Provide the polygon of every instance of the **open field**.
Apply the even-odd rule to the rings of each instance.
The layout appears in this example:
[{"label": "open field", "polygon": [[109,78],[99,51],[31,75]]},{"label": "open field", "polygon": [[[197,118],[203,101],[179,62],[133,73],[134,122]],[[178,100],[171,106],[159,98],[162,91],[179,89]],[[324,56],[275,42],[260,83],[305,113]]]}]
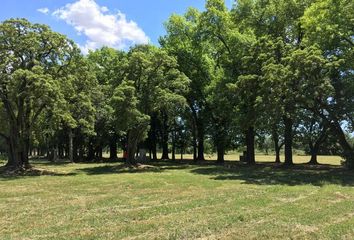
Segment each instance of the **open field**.
[{"label": "open field", "polygon": [[[354,239],[354,174],[337,166],[330,167],[324,166],[317,169],[303,166],[288,168],[276,167],[269,164],[262,164],[252,167],[231,163],[226,166],[218,166],[207,164],[192,165],[186,162],[160,161],[140,169],[127,168],[121,163],[97,163],[87,164],[49,163],[38,160],[34,164],[37,168],[46,169],[53,175],[14,177],[0,177],[0,240],[11,239],[193,239],[197,238],[208,239]],[[319,162],[339,165],[340,157],[320,157]],[[295,156],[295,162],[302,162],[310,157]],[[271,160],[274,156],[258,156],[258,160]]]},{"label": "open field", "polygon": [[[321,164],[341,165],[342,158],[338,156],[318,156],[318,162]],[[275,160],[275,155],[256,154],[256,161],[259,162],[274,162]],[[297,164],[305,163],[309,162],[310,158],[310,156],[302,155],[294,155],[294,163]],[[238,153],[232,153],[228,154],[225,154],[225,160],[228,161],[238,161],[239,159],[240,154]],[[216,160],[218,155],[214,154],[205,154],[205,160]],[[193,155],[191,154],[184,154],[183,157],[185,159],[193,159]],[[180,155],[176,153],[176,160],[180,160]],[[103,155],[108,158],[110,154],[106,153]],[[281,156],[281,160],[283,163],[284,159],[284,157],[282,154]],[[162,157],[161,156],[161,153],[157,154],[158,158]],[[122,157],[122,153],[120,153],[118,157]],[[171,159],[171,154],[169,156]]]}]

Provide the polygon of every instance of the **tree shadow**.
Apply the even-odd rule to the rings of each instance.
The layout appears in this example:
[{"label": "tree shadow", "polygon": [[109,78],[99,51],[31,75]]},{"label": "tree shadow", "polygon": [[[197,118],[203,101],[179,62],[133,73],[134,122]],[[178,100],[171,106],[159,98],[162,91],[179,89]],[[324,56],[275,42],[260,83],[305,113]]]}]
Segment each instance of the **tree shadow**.
[{"label": "tree shadow", "polygon": [[100,166],[85,168],[76,169],[76,171],[83,172],[89,175],[111,174],[134,173],[145,173],[149,172],[158,173],[165,171],[172,170],[179,170],[191,168],[191,165],[187,163],[175,162],[162,160],[160,161],[151,161],[147,164],[129,165],[125,164],[117,165],[108,165]]},{"label": "tree shadow", "polygon": [[74,172],[67,173],[59,172],[57,172],[44,169],[34,168],[27,169],[20,172],[11,172],[7,171],[4,167],[0,167],[0,180],[3,181],[9,181],[18,179],[22,179],[24,177],[30,177],[49,176],[74,176],[78,174]]},{"label": "tree shadow", "polygon": [[[287,185],[291,186],[300,185],[307,185],[322,186],[328,184],[335,184],[345,186],[354,186],[354,172],[345,169],[340,166],[326,165],[317,165],[299,164],[288,167],[271,163],[259,163],[255,165],[248,165],[240,162],[228,161],[221,165],[217,165],[215,161],[203,161],[195,162],[191,160],[163,160],[151,161],[136,166],[128,165],[118,160],[118,162],[104,162],[104,164],[83,168],[78,168],[69,173],[63,173],[35,168],[31,171],[16,175],[8,175],[0,173],[0,180],[11,180],[29,176],[41,176],[45,175],[52,176],[73,176],[80,173],[84,173],[90,175],[115,174],[132,173],[160,173],[165,171],[182,170],[186,170],[194,174],[209,175],[211,179],[218,180],[236,180],[240,181],[244,184],[271,185]],[[71,164],[67,161],[57,162],[47,162],[40,160],[34,162],[43,166]]]},{"label": "tree shadow", "polygon": [[192,169],[191,172],[196,174],[209,175],[215,180],[238,180],[245,184],[270,185],[287,185],[291,186],[300,185],[305,185],[322,186],[328,184],[335,184],[343,186],[354,186],[354,175],[353,171],[347,170],[339,166],[323,165],[318,165],[314,166],[303,164],[294,165],[289,167],[268,163],[258,164],[251,166],[243,164],[235,164],[223,166],[214,166]]}]

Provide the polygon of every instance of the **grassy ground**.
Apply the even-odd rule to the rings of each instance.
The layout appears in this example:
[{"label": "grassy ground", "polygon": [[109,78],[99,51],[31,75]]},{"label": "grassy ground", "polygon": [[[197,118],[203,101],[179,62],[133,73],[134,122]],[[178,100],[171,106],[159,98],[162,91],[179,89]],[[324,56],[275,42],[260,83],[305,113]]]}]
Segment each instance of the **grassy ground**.
[{"label": "grassy ground", "polygon": [[[354,239],[354,173],[343,170],[338,166],[326,166],[316,169],[303,166],[287,169],[266,163],[251,167],[230,162],[225,166],[216,166],[207,164],[193,165],[186,162],[156,162],[150,167],[139,169],[130,169],[119,163],[71,164],[63,163],[51,164],[37,160],[34,165],[56,173],[49,176],[0,177],[0,240],[11,239],[193,239],[197,238],[208,239]],[[320,161],[339,165],[340,157],[321,157]],[[269,159],[265,156],[258,156],[258,161]],[[296,162],[301,162],[306,158],[296,157]]]},{"label": "grassy ground", "polygon": [[[318,156],[318,162],[322,164],[340,165],[342,160],[342,158],[338,156]],[[256,154],[256,161],[259,162],[274,162],[275,160],[275,156],[273,155]],[[294,158],[294,163],[298,164],[302,163],[306,163],[310,161],[310,156],[302,155],[295,155]],[[239,161],[239,153],[231,153],[225,155],[225,160],[228,161]],[[218,155],[214,154],[205,154],[205,160],[216,160]],[[191,154],[184,154],[183,157],[185,159],[193,159],[193,155]],[[176,154],[176,159],[178,160],[181,158],[179,154]],[[105,152],[104,157],[108,158],[110,154],[106,153]],[[281,154],[281,158],[282,162],[284,160],[284,156],[282,155]],[[161,153],[158,153],[157,156],[159,158],[161,157]],[[118,155],[121,159],[122,157],[122,152]],[[171,158],[171,155],[168,156]]]}]

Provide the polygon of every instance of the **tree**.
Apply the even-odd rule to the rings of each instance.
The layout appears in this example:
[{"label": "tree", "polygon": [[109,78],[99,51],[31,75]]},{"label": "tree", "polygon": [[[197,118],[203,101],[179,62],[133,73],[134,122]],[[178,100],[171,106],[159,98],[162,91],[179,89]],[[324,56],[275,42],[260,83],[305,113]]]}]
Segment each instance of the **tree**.
[{"label": "tree", "polygon": [[74,43],[62,35],[51,31],[48,26],[37,24],[32,24],[24,19],[12,19],[4,21],[0,25],[0,86],[1,112],[6,120],[6,131],[1,133],[1,136],[6,139],[8,146],[9,159],[6,167],[16,170],[29,166],[28,157],[28,153],[32,127],[37,121],[39,116],[44,110],[49,108],[54,109],[62,107],[63,102],[62,87],[67,79],[61,76],[62,71],[68,67],[73,56],[79,54],[79,50]]},{"label": "tree", "polygon": [[320,118],[314,114],[308,111],[303,111],[297,134],[301,141],[308,147],[311,158],[309,163],[314,165],[318,164],[317,157],[321,146],[325,141],[328,135],[328,127],[326,123]]},{"label": "tree", "polygon": [[194,160],[204,160],[204,150],[205,130],[209,121],[209,115],[206,108],[207,88],[210,83],[211,79],[208,62],[210,58],[208,57],[209,45],[204,44],[201,40],[199,29],[201,19],[200,18],[201,14],[198,10],[191,8],[182,16],[176,15],[172,15],[165,24],[167,35],[161,38],[160,39],[160,45],[172,55],[176,57],[178,64],[178,69],[186,75],[191,81],[189,90],[185,95],[188,105],[190,114],[193,120],[192,130],[194,141],[193,139],[194,151]]},{"label": "tree", "polygon": [[[96,110],[94,105],[95,97],[100,94],[95,75],[92,68],[87,60],[79,55],[71,60],[71,64],[63,71],[62,76],[63,78],[67,78],[66,85],[61,88],[66,90],[63,92],[65,103],[60,118],[62,126],[67,132],[68,140],[68,158],[72,163],[74,160],[74,153],[73,142],[74,136],[73,131],[74,129],[83,134],[89,136],[95,135],[94,128]],[[92,151],[88,155],[88,160],[93,160]]]},{"label": "tree", "polygon": [[177,61],[172,57],[167,54],[167,52],[156,47],[145,45],[133,47],[127,54],[127,60],[124,65],[124,79],[121,85],[120,83],[115,90],[112,100],[116,125],[118,130],[126,132],[128,141],[128,158],[127,160],[130,164],[135,162],[134,157],[138,143],[145,139],[151,117],[162,111],[169,116],[173,116],[179,108],[184,107],[185,103],[185,99],[183,96],[188,89],[189,83],[189,79],[177,69]]},{"label": "tree", "polygon": [[323,119],[328,125],[333,135],[335,135],[342,148],[342,154],[346,161],[346,165],[350,168],[354,168],[354,149],[348,142],[342,127],[343,122],[353,127],[354,111],[354,83],[353,79],[354,55],[353,49],[354,43],[354,20],[353,2],[345,0],[327,0],[323,1],[317,1],[310,6],[305,12],[302,18],[302,24],[307,33],[305,40],[308,44],[317,44],[322,51],[323,55],[328,61],[334,63],[328,76],[333,90],[327,99],[318,99],[316,102],[320,108],[311,108],[312,111]]},{"label": "tree", "polygon": [[[117,143],[121,133],[116,131],[114,122],[112,117],[113,115],[113,110],[110,104],[110,99],[112,98],[115,87],[122,83],[124,77],[123,74],[123,66],[126,59],[126,53],[107,47],[102,48],[94,51],[90,51],[88,55],[88,59],[91,63],[95,73],[99,86],[101,94],[96,94],[96,105],[96,111],[97,111],[95,128],[96,136],[92,140],[99,149],[108,144],[110,149],[110,159],[117,159]],[[99,150],[101,153],[102,149]]]},{"label": "tree", "polygon": [[[241,32],[238,26],[238,22],[234,21],[226,7],[224,1],[220,0],[210,0],[206,2],[206,11],[202,13],[200,30],[203,40],[208,43],[210,57],[216,60],[216,66],[223,69],[223,81],[224,86],[228,86],[229,90],[233,93],[234,97],[227,102],[236,109],[236,118],[234,122],[230,119],[226,120],[222,118],[224,122],[222,128],[219,124],[220,129],[228,129],[231,122],[242,123],[246,123],[240,127],[244,131],[247,149],[247,162],[251,164],[255,163],[255,150],[254,146],[255,136],[254,121],[250,118],[245,121],[241,120],[242,116],[237,113],[249,111],[252,112],[251,108],[254,106],[256,99],[247,94],[242,96],[241,93],[246,89],[241,89],[241,85],[249,87],[253,83],[252,79],[246,79],[241,77],[243,68],[242,65],[242,57],[244,56],[245,50],[249,48],[254,40],[253,36],[251,32]],[[225,104],[218,106],[221,108],[227,109]],[[217,118],[222,117],[217,115]]]},{"label": "tree", "polygon": [[130,164],[135,164],[135,154],[137,147],[138,143],[143,140],[146,136],[148,130],[150,117],[143,113],[138,110],[139,101],[133,81],[123,81],[115,90],[112,98],[111,103],[115,111],[116,122],[116,129],[127,132],[127,151],[128,155],[126,161]]}]

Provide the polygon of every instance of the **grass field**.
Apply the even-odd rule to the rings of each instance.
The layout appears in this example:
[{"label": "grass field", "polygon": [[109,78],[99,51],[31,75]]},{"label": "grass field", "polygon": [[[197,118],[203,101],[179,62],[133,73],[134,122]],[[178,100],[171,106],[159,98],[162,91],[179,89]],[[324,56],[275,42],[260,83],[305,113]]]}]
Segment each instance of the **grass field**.
[{"label": "grass field", "polygon": [[[131,169],[120,163],[96,163],[88,164],[48,163],[40,160],[34,162],[35,167],[51,171],[51,175],[0,178],[0,239],[173,239],[354,239],[354,173],[343,170],[338,166],[327,166],[317,169],[301,166],[293,168],[276,167],[269,164],[261,164],[251,167],[234,163],[223,166],[204,164],[195,165],[184,162],[156,162],[147,167],[139,169]],[[320,157],[319,162],[338,165],[340,161],[340,157]],[[258,161],[268,161],[275,157],[269,156],[257,156]],[[295,162],[303,162],[309,158],[296,156]]]}]

